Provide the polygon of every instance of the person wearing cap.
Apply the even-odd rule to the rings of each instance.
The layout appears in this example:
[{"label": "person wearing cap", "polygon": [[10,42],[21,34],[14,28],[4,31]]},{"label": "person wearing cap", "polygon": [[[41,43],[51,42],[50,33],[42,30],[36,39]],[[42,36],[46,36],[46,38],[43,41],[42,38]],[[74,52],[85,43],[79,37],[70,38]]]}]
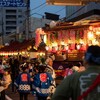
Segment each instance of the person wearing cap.
[{"label": "person wearing cap", "polygon": [[88,47],[86,52],[84,58],[83,62],[86,69],[84,71],[78,72],[73,73],[75,74],[70,75],[63,80],[57,88],[51,100],[100,100],[100,46],[94,45],[92,45]]}]

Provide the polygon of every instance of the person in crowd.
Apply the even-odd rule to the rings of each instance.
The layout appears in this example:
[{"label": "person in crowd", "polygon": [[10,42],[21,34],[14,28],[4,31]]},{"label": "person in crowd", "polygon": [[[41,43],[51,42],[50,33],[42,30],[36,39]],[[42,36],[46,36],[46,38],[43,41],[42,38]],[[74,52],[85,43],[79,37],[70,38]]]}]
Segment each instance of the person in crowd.
[{"label": "person in crowd", "polygon": [[33,71],[33,67],[31,63],[30,62],[28,63],[29,73]]},{"label": "person in crowd", "polygon": [[100,83],[100,46],[93,45],[88,47],[84,57],[84,59],[83,63],[86,69],[87,70],[85,70],[81,72],[77,72],[65,78],[57,88],[51,100],[70,100],[71,97],[71,100],[100,100],[100,91],[99,87]]},{"label": "person in crowd", "polygon": [[48,65],[52,67],[53,63],[53,59],[50,54],[49,56],[48,54],[46,61],[45,61]]},{"label": "person in crowd", "polygon": [[53,78],[53,82],[49,89],[50,94],[49,95],[48,99],[50,99],[56,88],[56,80],[55,82],[56,77],[55,70],[54,72],[53,65],[53,60],[51,56],[52,55],[49,55],[46,60],[45,62],[47,66],[46,67],[45,71],[50,74],[51,74],[52,78]]},{"label": "person in crowd", "polygon": [[30,74],[27,72],[28,66],[25,62],[24,64],[23,64],[20,66],[22,70],[22,71],[18,76],[15,81],[15,84],[18,90],[20,96],[20,100],[28,100],[28,94],[30,93],[31,89],[31,80],[32,82]]},{"label": "person in crowd", "polygon": [[79,72],[79,68],[80,69],[78,65],[74,65],[72,68],[73,72]]},{"label": "person in crowd", "polygon": [[42,64],[43,65],[39,65],[38,69],[39,67],[38,72],[38,73],[34,75],[34,80],[33,78],[34,82],[33,80],[33,87],[35,91],[36,89],[36,93],[38,100],[47,100],[47,98],[49,94],[49,88],[53,81],[53,79],[51,75],[49,73],[45,72],[45,70],[46,66]]},{"label": "person in crowd", "polygon": [[57,78],[56,77],[55,70],[54,72],[53,65],[53,60],[51,56],[49,55],[46,60],[45,63],[47,65],[45,71],[51,74],[53,79]]},{"label": "person in crowd", "polygon": [[5,68],[3,72],[1,77],[0,78],[0,89],[2,89],[1,93],[0,100],[5,100],[5,91],[11,83],[10,69],[9,68]]},{"label": "person in crowd", "polygon": [[33,66],[31,62],[29,62],[28,65],[28,71],[31,77],[33,76]]},{"label": "person in crowd", "polygon": [[5,60],[4,61],[3,59],[2,64],[3,69],[9,68],[10,67],[8,62]]},{"label": "person in crowd", "polygon": [[83,66],[81,62],[79,62],[79,71],[77,72],[85,71],[85,67]]},{"label": "person in crowd", "polygon": [[2,79],[4,71],[4,68],[2,66],[2,61],[0,61],[0,81]]},{"label": "person in crowd", "polygon": [[6,90],[11,83],[12,82],[10,72],[10,68],[6,68],[5,70],[4,68],[3,78],[2,76],[1,84],[4,84],[4,87]]},{"label": "person in crowd", "polygon": [[62,76],[65,78],[70,75],[74,73],[72,68],[73,66],[73,64],[68,64],[66,69],[63,71]]},{"label": "person in crowd", "polygon": [[12,88],[12,92],[16,92],[16,88],[15,87],[14,82],[19,73],[19,62],[17,58],[18,57],[10,57],[9,62],[9,64],[11,68],[11,73],[12,85],[11,83]]},{"label": "person in crowd", "polygon": [[34,75],[38,73],[39,72],[39,68],[40,62],[36,61],[35,63],[34,61],[33,72],[33,78],[34,76]]}]

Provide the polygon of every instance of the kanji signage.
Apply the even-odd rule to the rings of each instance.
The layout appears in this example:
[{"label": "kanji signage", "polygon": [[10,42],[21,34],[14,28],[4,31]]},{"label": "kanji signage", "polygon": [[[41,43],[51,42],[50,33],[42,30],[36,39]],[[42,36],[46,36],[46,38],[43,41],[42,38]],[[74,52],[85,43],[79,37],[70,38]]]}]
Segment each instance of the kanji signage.
[{"label": "kanji signage", "polygon": [[23,0],[0,0],[0,7],[26,7],[27,6],[26,2],[25,4]]}]

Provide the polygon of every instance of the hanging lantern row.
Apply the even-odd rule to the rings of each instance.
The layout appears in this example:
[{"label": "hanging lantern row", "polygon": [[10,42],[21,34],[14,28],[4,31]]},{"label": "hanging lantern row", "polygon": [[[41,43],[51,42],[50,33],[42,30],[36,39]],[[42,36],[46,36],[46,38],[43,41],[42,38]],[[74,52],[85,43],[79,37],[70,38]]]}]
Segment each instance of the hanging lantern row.
[{"label": "hanging lantern row", "polygon": [[7,56],[5,55],[10,56],[16,55],[14,56],[19,55],[24,55],[28,53],[24,51],[19,51],[21,52],[0,52],[0,56]]},{"label": "hanging lantern row", "polygon": [[82,38],[78,39],[78,44],[77,42],[76,44],[75,41],[77,41],[77,40],[74,41],[70,39],[68,39],[68,43],[66,43],[63,41],[60,42],[62,43],[52,42],[53,43],[49,45],[49,43],[46,47],[46,50],[49,52],[55,52],[60,51],[64,52],[62,51],[75,50],[73,49],[78,50],[86,50],[87,46],[94,45],[100,45],[100,27],[96,27],[90,26],[89,29],[86,34],[86,38],[85,36],[86,40],[85,38],[86,41],[84,41],[84,38]]},{"label": "hanging lantern row", "polygon": [[0,52],[0,56],[7,56],[18,55],[18,52]]},{"label": "hanging lantern row", "polygon": [[[55,52],[60,51],[64,52],[69,50],[73,50],[74,48],[78,50],[84,50],[84,48],[83,47],[87,45],[85,44],[80,44],[82,43],[79,44],[75,44],[75,47],[74,44],[61,45],[60,47],[60,45],[54,46],[47,46],[45,47],[48,52]],[[73,46],[74,46],[74,47],[73,48]]]}]

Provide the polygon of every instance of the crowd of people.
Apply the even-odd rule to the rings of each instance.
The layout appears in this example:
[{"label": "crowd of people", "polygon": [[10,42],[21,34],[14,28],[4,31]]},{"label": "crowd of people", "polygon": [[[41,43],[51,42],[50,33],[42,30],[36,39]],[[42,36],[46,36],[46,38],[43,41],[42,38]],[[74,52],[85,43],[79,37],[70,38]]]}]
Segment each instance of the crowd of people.
[{"label": "crowd of people", "polygon": [[[82,98],[86,98],[83,100],[99,100],[100,98],[99,94],[98,96],[99,91],[99,87],[97,86],[98,82],[96,80],[96,86],[92,86],[91,85],[95,79],[95,77],[99,75],[100,69],[99,71],[100,59],[100,47],[98,46],[91,46],[88,48],[83,60],[83,64],[80,62],[79,62],[75,64],[68,64],[66,70],[65,68],[62,74],[63,78],[63,79],[59,85],[56,84],[56,76],[55,71],[52,66],[53,66],[53,60],[54,60],[49,54],[46,59],[35,59],[34,62],[23,60],[23,62],[20,62],[17,57],[9,58],[10,59],[0,61],[0,89],[1,90],[0,100],[5,100],[5,91],[10,85],[12,88],[12,92],[18,92],[19,94],[19,100],[28,100],[28,96],[31,92],[32,96],[33,94],[34,100],[77,100],[82,100]],[[91,99],[91,94],[94,97],[92,98]],[[90,91],[92,91],[94,92],[92,92],[90,93]],[[92,88],[92,90],[91,90],[91,86]],[[89,87],[90,85],[90,89]],[[3,86],[3,90],[2,88]]]},{"label": "crowd of people", "polygon": [[46,98],[50,99],[50,97],[52,94],[56,86],[55,80],[56,76],[54,70],[52,66],[53,61],[50,58],[49,60],[49,56],[48,55],[47,59],[44,60],[35,59],[34,62],[29,61],[29,59],[27,62],[27,59],[22,61],[22,62],[19,61],[17,57],[11,57],[8,59],[1,60],[0,65],[0,86],[5,88],[3,90],[1,93],[2,95],[0,96],[1,98],[0,100],[5,100],[5,91],[9,86],[9,84],[12,88],[12,92],[18,92],[19,94],[19,99],[22,100],[28,100],[28,94],[31,93],[36,97],[36,100],[38,99],[39,100],[46,100]]}]

